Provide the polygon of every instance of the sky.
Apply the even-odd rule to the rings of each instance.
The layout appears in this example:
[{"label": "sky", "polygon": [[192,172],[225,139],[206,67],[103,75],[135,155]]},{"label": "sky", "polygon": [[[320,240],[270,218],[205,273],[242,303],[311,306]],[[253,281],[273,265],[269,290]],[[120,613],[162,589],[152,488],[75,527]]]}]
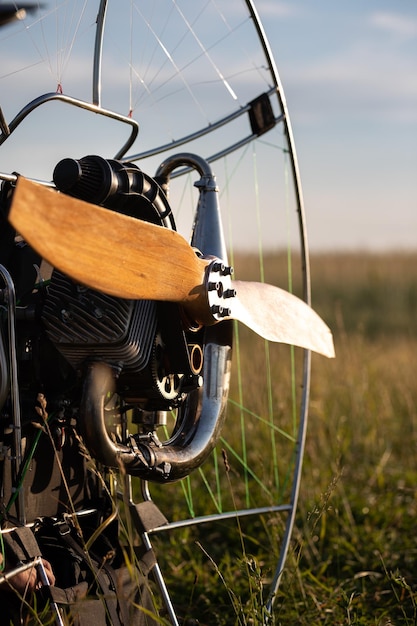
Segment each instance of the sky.
[{"label": "sky", "polygon": [[310,249],[332,248],[386,250],[417,248],[417,3],[413,0],[295,0],[291,2],[260,0],[257,5],[275,57],[284,88],[294,133],[307,209]]},{"label": "sky", "polygon": [[[416,249],[417,243],[417,0],[256,0],[256,5],[269,40],[283,86],[293,130],[300,168],[306,210],[310,250],[357,250]],[[28,85],[24,74],[18,73],[7,93],[0,91],[1,103],[8,120],[27,101]],[[9,30],[4,29],[3,45],[7,55]],[[34,143],[39,161],[43,140]],[[78,64],[77,71],[83,81],[83,64]],[[112,81],[116,80],[117,70],[112,73]],[[24,134],[23,139],[27,143],[30,134]],[[39,93],[36,86],[31,90],[35,95]],[[193,0],[184,0],[183,7]]]}]

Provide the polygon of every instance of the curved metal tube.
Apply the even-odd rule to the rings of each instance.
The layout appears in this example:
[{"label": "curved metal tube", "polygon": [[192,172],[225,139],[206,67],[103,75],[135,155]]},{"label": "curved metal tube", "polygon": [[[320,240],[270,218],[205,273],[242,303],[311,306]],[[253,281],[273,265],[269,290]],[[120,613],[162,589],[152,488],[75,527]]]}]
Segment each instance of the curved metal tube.
[{"label": "curved metal tube", "polygon": [[175,169],[184,167],[195,169],[202,176],[195,184],[199,191],[199,199],[194,221],[191,245],[199,250],[206,256],[212,255],[227,262],[227,252],[223,233],[218,196],[218,188],[214,174],[207,160],[192,153],[184,152],[167,158],[159,167],[156,172],[155,176],[168,198],[169,192],[169,183],[171,176]]},{"label": "curved metal tube", "polygon": [[93,91],[92,100],[93,104],[101,107],[101,81],[102,57],[103,39],[107,8],[107,0],[101,0],[98,11],[95,44],[93,62]]},{"label": "curved metal tube", "polygon": [[[303,296],[306,303],[311,304],[311,284],[308,243],[303,195],[299,168],[291,122],[284,93],[279,75],[265,31],[258,14],[253,0],[246,0],[246,3],[263,47],[275,85],[279,104],[284,116],[284,126],[289,148],[289,154],[295,187],[300,235],[303,278]],[[303,392],[300,410],[300,421],[298,430],[297,457],[291,496],[291,513],[288,517],[279,559],[270,588],[269,595],[265,604],[267,615],[271,616],[281,579],[284,565],[290,544],[290,540],[295,522],[295,513],[298,501],[307,429],[311,373],[311,353],[305,349],[304,353],[303,376]],[[265,617],[265,624],[271,624],[270,617]]]},{"label": "curved metal tube", "polygon": [[0,327],[0,410],[1,410],[7,398],[9,391],[9,385],[10,381],[7,361],[5,349],[5,344],[2,330]]},{"label": "curved metal tube", "polygon": [[131,130],[129,138],[117,153],[114,158],[119,159],[131,148],[137,137],[139,132],[139,125],[134,119],[103,108],[100,106],[57,92],[51,92],[38,97],[26,105],[13,119],[8,125],[9,130],[9,134],[0,133],[0,144],[1,146],[30,113],[43,104],[54,101],[62,102],[97,114],[121,122],[130,126]]},{"label": "curved metal tube", "polygon": [[211,168],[207,160],[193,153],[183,152],[167,157],[160,165],[156,172],[155,177],[163,187],[166,192],[170,181],[169,180],[173,171],[178,168],[184,166],[195,169],[200,175],[203,180],[197,184],[200,188],[202,185],[202,181],[206,182],[206,187],[209,187],[214,190],[217,190]]},{"label": "curved metal tube", "polygon": [[[113,441],[106,430],[105,417],[105,400],[111,392],[116,390],[116,372],[110,365],[100,362],[89,363],[85,381],[81,409],[81,431],[87,447],[92,455],[100,462],[109,467],[123,466],[128,474],[155,482],[174,481],[184,477],[201,465],[215,447],[223,424],[229,385],[231,365],[231,338],[225,327],[231,328],[226,322],[220,332],[225,338],[209,337],[205,347],[204,370],[204,385],[202,391],[194,392],[190,394],[177,419],[179,424],[175,433],[171,439],[162,444],[152,440],[141,442],[132,439],[131,445],[124,445]],[[213,328],[209,328],[208,334],[213,334]]]},{"label": "curved metal tube", "polygon": [[[151,436],[144,441],[133,437],[127,446],[114,441],[107,432],[105,416],[105,399],[117,391],[117,371],[108,364],[101,362],[92,362],[88,364],[81,404],[81,430],[87,447],[97,460],[110,467],[124,466],[126,473],[156,482],[174,481],[183,478],[203,463],[217,443],[224,420],[230,380],[233,328],[231,320],[206,328],[204,342],[203,375],[203,387],[190,393],[178,413],[176,428],[171,438],[162,444]],[[198,171],[202,179],[196,183],[200,193],[193,230],[192,244],[206,255],[212,255],[227,260],[218,202],[218,191],[209,163],[194,154],[184,153],[167,159],[160,167],[156,175],[167,194],[170,175],[175,168],[187,165]]]},{"label": "curved metal tube", "polygon": [[[4,281],[6,286],[5,290],[8,310],[8,330],[10,378],[9,382],[11,395],[13,418],[13,441],[14,453],[12,461],[13,473],[13,484],[15,488],[18,488],[18,477],[22,460],[21,420],[17,357],[16,350],[16,297],[15,288],[12,277],[6,268],[0,264],[0,274]],[[18,489],[18,496],[17,498],[19,522],[22,524],[26,523],[24,504],[24,494],[22,489]]]}]

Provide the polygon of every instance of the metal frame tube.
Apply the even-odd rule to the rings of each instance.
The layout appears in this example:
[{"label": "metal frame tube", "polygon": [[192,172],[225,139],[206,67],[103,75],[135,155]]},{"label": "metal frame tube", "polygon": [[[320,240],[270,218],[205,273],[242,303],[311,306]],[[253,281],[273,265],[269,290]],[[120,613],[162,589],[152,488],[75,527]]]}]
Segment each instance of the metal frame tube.
[{"label": "metal frame tube", "polygon": [[99,107],[101,106],[101,79],[102,61],[103,39],[107,8],[107,0],[101,0],[98,13],[97,20],[95,44],[94,51],[93,74],[93,79],[92,100],[93,104]]},{"label": "metal frame tube", "polygon": [[14,449],[12,453],[12,466],[13,488],[18,490],[17,501],[19,522],[24,525],[26,521],[26,517],[24,507],[24,495],[23,491],[18,484],[18,479],[22,457],[21,415],[20,410],[20,402],[16,346],[16,335],[15,331],[16,317],[16,300],[14,284],[11,276],[7,269],[2,265],[0,265],[0,273],[6,285],[6,295],[8,311],[9,364],[10,376],[10,389],[12,405],[13,423],[13,439]]}]

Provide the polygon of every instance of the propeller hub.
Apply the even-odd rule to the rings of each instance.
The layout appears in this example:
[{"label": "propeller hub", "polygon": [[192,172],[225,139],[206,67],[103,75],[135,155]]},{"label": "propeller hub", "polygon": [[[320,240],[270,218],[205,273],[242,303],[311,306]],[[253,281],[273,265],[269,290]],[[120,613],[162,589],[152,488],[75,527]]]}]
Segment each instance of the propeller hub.
[{"label": "propeller hub", "polygon": [[210,312],[213,319],[213,323],[229,318],[232,314],[233,299],[236,295],[236,290],[232,288],[232,282],[231,277],[233,274],[233,268],[216,257],[209,264],[206,269],[205,282],[205,288]]}]

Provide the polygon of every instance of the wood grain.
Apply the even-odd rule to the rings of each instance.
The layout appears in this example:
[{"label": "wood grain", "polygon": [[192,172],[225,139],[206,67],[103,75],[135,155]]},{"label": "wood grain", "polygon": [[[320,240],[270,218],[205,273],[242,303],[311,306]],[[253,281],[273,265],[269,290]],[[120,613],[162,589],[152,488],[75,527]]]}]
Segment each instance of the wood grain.
[{"label": "wood grain", "polygon": [[[183,306],[191,322],[206,325],[217,323],[210,310],[205,283],[205,273],[210,261],[199,259],[189,244],[177,232],[69,197],[23,178],[18,179],[8,220],[19,233],[46,261],[81,284],[117,297],[129,299],[144,299],[177,302]],[[233,281],[238,293],[230,302],[231,309],[227,317],[240,321],[268,340],[293,344],[333,357],[334,351],[332,336],[328,328],[306,303],[278,287],[263,284]]]},{"label": "wood grain", "polygon": [[29,244],[48,262],[79,283],[114,296],[129,299],[148,299],[180,302],[192,306],[202,295],[202,285],[207,262],[199,259],[184,238],[175,231],[126,216],[101,207],[84,202],[20,177],[17,183],[9,216],[9,221]]}]

